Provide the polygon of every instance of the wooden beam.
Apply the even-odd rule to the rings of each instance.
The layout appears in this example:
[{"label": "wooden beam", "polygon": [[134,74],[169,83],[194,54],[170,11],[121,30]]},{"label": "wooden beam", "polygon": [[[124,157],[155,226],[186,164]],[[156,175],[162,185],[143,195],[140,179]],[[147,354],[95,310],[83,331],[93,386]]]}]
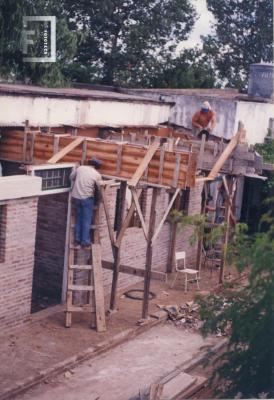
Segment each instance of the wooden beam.
[{"label": "wooden beam", "polygon": [[66,155],[71,151],[81,144],[85,139],[85,137],[78,137],[62,149],[56,154],[47,161],[47,163],[55,164],[56,163],[59,161]]},{"label": "wooden beam", "polygon": [[[114,253],[114,265],[112,283],[110,302],[110,310],[114,311],[116,309],[117,301],[117,293],[118,281],[120,266],[120,247],[116,245],[113,249]],[[117,199],[118,203],[118,212],[116,218],[116,239],[121,231],[122,226],[125,208],[127,182],[121,182],[120,187],[119,198]]]},{"label": "wooden beam", "polygon": [[137,213],[140,219],[143,232],[146,239],[147,241],[147,234],[148,236],[147,227],[146,225],[143,217],[141,208],[139,203],[139,199],[138,199],[136,190],[133,188],[132,187],[131,191],[134,203],[135,203],[135,208],[136,206]]},{"label": "wooden beam", "polygon": [[105,188],[101,186],[100,191],[101,189],[101,195],[104,209],[105,213],[109,236],[111,242],[113,252],[114,251],[113,247],[115,246],[115,242],[114,233],[111,223],[110,216],[107,203]]},{"label": "wooden beam", "polygon": [[243,132],[239,131],[237,133],[231,140],[224,150],[219,158],[216,162],[209,174],[207,178],[211,180],[214,180],[218,174],[225,163],[228,159],[239,142],[241,137],[242,133]]},{"label": "wooden beam", "polygon": [[[167,273],[172,273],[174,269],[174,265],[176,245],[177,233],[177,229],[178,223],[172,221],[171,226],[171,235],[170,239],[168,255],[167,268]],[[180,208],[181,194],[179,193],[175,200],[174,205],[175,208],[178,212]]]},{"label": "wooden beam", "polygon": [[166,219],[173,205],[173,204],[177,197],[180,192],[180,189],[176,189],[176,190],[165,212],[163,217],[158,226],[155,233],[154,234],[152,238],[152,245],[154,244],[159,234]]},{"label": "wooden beam", "polygon": [[155,142],[149,147],[145,156],[130,180],[129,179],[128,185],[133,187],[137,187],[136,186],[140,180],[143,174],[147,168],[154,155],[158,149],[160,144],[158,141],[156,142]]},{"label": "wooden beam", "polygon": [[152,238],[154,233],[156,217],[156,203],[159,189],[153,188],[152,198],[151,203],[149,226],[147,242],[146,259],[146,265],[144,285],[144,292],[142,312],[142,319],[148,319],[149,303],[149,295],[151,276],[152,259],[153,251]]},{"label": "wooden beam", "polygon": [[[121,244],[122,239],[125,233],[127,228],[128,228],[133,215],[135,210],[135,204],[133,201],[129,209],[126,217],[123,223],[120,231],[116,239],[116,245],[118,248]],[[143,190],[139,189],[137,191],[137,198],[139,199],[140,196],[142,191]]]},{"label": "wooden beam", "polygon": [[[145,275],[145,269],[134,267],[127,265],[120,264],[119,272],[140,277],[144,277]],[[151,279],[165,282],[166,280],[166,274],[163,272],[152,270],[151,273]],[[109,261],[104,261],[103,259],[102,264],[102,265],[104,269],[112,270],[113,272],[114,267],[114,263]]]},{"label": "wooden beam", "polygon": [[106,331],[105,313],[104,296],[103,284],[102,271],[101,248],[101,244],[92,244],[92,265],[93,269],[94,291],[95,302],[96,316],[96,329],[98,332],[102,332]]}]

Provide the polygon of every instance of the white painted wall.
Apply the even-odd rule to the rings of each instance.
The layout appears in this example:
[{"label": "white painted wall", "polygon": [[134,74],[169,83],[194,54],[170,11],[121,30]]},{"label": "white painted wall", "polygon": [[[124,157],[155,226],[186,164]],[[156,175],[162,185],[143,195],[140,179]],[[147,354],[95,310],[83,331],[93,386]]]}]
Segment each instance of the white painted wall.
[{"label": "white painted wall", "polygon": [[170,105],[166,104],[160,105],[126,101],[117,101],[109,100],[103,101],[90,99],[84,100],[61,98],[40,97],[9,95],[0,95],[0,125],[5,126],[23,126],[24,120],[29,120],[31,125],[50,126],[59,126],[63,124],[72,125],[82,124],[93,125],[119,126],[124,125],[145,125],[154,126],[169,120],[170,109]]},{"label": "white painted wall", "polygon": [[237,101],[237,107],[235,121],[235,128],[237,131],[237,126],[239,119],[243,122],[246,130],[247,136],[247,140],[249,144],[262,143],[264,142],[264,139],[267,134],[269,125],[269,119],[274,117],[274,104],[266,103],[251,102]]},{"label": "white painted wall", "polygon": [[13,175],[15,176],[0,177],[0,201],[30,197],[41,195],[42,179],[43,178],[30,176],[23,175]]}]

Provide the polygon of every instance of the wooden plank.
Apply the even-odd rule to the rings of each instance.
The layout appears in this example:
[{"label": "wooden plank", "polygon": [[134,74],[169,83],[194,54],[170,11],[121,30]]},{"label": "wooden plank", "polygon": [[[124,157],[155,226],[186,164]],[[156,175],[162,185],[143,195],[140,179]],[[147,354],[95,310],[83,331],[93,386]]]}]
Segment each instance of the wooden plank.
[{"label": "wooden plank", "polygon": [[181,155],[182,154],[176,154],[176,159],[174,171],[173,176],[172,187],[177,187],[179,178],[180,171]]},{"label": "wooden plank", "polygon": [[142,312],[142,319],[148,319],[149,303],[149,294],[151,277],[152,257],[153,252],[152,239],[154,232],[156,217],[156,205],[159,189],[153,188],[150,215],[148,235],[147,241],[146,260],[146,265],[144,285],[144,292]]},{"label": "wooden plank", "polygon": [[117,160],[116,169],[116,173],[118,176],[121,172],[122,160],[122,154],[123,146],[120,144],[118,144],[117,147]]},{"label": "wooden plank", "polygon": [[140,219],[143,232],[146,239],[147,241],[147,227],[143,217],[142,212],[137,195],[136,189],[132,188],[131,191],[134,203],[135,203],[135,208],[136,206],[137,213]]},{"label": "wooden plank", "polygon": [[101,193],[103,205],[105,213],[108,230],[109,235],[112,246],[112,248],[115,244],[114,232],[111,223],[111,221],[109,212],[107,202],[105,190],[106,190],[105,188],[101,187]]},{"label": "wooden plank", "polygon": [[203,159],[205,147],[206,137],[205,133],[204,135],[203,133],[200,147],[199,155],[198,156],[197,168],[200,169],[202,168],[203,164]]},{"label": "wooden plank", "polygon": [[239,131],[231,140],[222,153],[210,172],[207,178],[211,180],[214,180],[218,174],[222,167],[228,159],[239,142],[241,135],[241,131]]},{"label": "wooden plank", "polygon": [[151,384],[150,388],[149,399],[150,400],[160,400],[162,399],[162,395],[164,387],[164,385],[160,383],[156,383],[158,384]]},{"label": "wooden plank", "polygon": [[[145,275],[145,269],[134,267],[127,265],[120,264],[120,267],[119,272],[123,273],[140,277],[144,277]],[[166,273],[158,271],[152,270],[151,271],[151,279],[165,282],[166,280]],[[102,260],[102,266],[104,269],[113,270],[114,266],[113,262],[106,261]]]},{"label": "wooden plank", "polygon": [[68,290],[75,291],[92,291],[94,290],[94,286],[88,285],[69,284],[68,286]]},{"label": "wooden plank", "polygon": [[[136,203],[132,202],[125,219],[123,223],[120,231],[118,235],[117,233],[116,243],[116,245],[118,248],[121,244],[122,239],[129,225],[135,210],[135,204]],[[137,191],[137,196],[138,200],[141,194],[143,190],[139,189]]]},{"label": "wooden plank", "polygon": [[155,233],[154,234],[152,240],[152,245],[156,243],[155,242],[159,234],[166,219],[173,205],[173,204],[177,197],[180,191],[181,190],[177,188],[166,210],[163,217],[158,226]]},{"label": "wooden plank", "polygon": [[82,146],[82,154],[81,161],[81,165],[84,165],[86,159],[87,153],[87,142],[88,141],[84,140]]},{"label": "wooden plank", "polygon": [[96,328],[98,332],[106,331],[105,313],[104,294],[103,286],[102,269],[101,248],[101,244],[92,244],[92,262],[93,268],[94,290],[95,303],[96,313]]},{"label": "wooden plank", "polygon": [[[172,222],[171,225],[171,230],[169,248],[168,254],[167,269],[167,273],[172,273],[174,269],[175,265],[175,253],[176,249],[177,231],[178,223]],[[180,207],[181,197],[181,193],[179,193],[175,200],[174,205],[176,210],[179,211]]]},{"label": "wooden plank", "polygon": [[53,164],[59,161],[66,155],[82,143],[85,139],[84,137],[78,137],[62,149],[60,151],[47,161],[47,163],[49,163]]},{"label": "wooden plank", "polygon": [[78,306],[74,305],[70,306],[67,307],[67,311],[72,312],[95,312],[95,307],[94,307],[89,304],[85,304],[87,305],[76,305]]},{"label": "wooden plank", "polygon": [[134,174],[128,183],[129,186],[133,186],[134,187],[137,185],[146,169],[148,166],[151,160],[159,147],[159,142],[154,142],[148,149],[144,158]]},{"label": "wooden plank", "polygon": [[165,151],[165,147],[163,146],[161,147],[160,158],[159,173],[158,177],[159,181],[159,184],[162,184],[163,176],[162,178],[164,166]]},{"label": "wooden plank", "polygon": [[53,151],[53,153],[54,155],[58,153],[59,149],[59,145],[60,137],[59,135],[54,135]]},{"label": "wooden plank", "polygon": [[68,268],[78,270],[91,270],[92,268],[92,266],[90,265],[72,265]]},{"label": "wooden plank", "polygon": [[[66,247],[69,247],[68,252],[68,261],[65,260],[65,265],[64,267],[67,272],[67,286],[66,290],[70,285],[73,285],[73,270],[69,269],[70,268],[66,269],[66,266],[73,265],[74,263],[74,250],[71,248],[72,246],[74,234],[73,236],[73,227],[72,229],[70,225],[68,228],[68,246]],[[66,304],[65,325],[67,327],[71,327],[72,317],[71,311],[68,310],[69,307],[72,306],[73,297],[72,295],[72,291],[68,290],[66,292]],[[71,206],[68,207],[68,212],[70,212],[70,215],[68,216],[67,223],[71,222],[72,224],[75,223],[75,217],[74,212],[72,215],[71,210],[72,212]],[[69,197],[69,201],[71,199],[70,195]]]}]

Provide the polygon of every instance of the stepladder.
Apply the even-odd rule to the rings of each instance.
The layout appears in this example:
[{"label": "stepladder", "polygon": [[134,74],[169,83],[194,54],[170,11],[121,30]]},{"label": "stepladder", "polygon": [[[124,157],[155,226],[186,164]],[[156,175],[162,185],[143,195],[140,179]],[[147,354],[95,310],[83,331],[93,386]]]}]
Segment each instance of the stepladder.
[{"label": "stepladder", "polygon": [[66,299],[65,322],[65,326],[69,328],[72,324],[72,315],[76,313],[83,312],[89,314],[90,320],[90,327],[95,329],[99,332],[106,331],[104,295],[102,272],[102,267],[101,248],[99,230],[99,201],[94,205],[93,212],[93,222],[90,228],[91,234],[91,246],[83,248],[74,244],[74,233],[76,221],[76,215],[73,200],[70,194],[69,199],[70,204],[68,217],[69,231],[68,240],[67,284]]}]

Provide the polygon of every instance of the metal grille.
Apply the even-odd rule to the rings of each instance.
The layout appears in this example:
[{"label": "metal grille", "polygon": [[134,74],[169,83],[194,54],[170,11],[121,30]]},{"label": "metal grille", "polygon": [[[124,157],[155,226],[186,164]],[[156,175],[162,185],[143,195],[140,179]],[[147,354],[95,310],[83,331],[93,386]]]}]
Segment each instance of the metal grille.
[{"label": "metal grille", "polygon": [[35,176],[38,176],[42,178],[42,191],[57,189],[70,188],[71,184],[70,181],[69,176],[71,172],[71,168],[58,168],[54,169],[49,169],[35,170]]}]

